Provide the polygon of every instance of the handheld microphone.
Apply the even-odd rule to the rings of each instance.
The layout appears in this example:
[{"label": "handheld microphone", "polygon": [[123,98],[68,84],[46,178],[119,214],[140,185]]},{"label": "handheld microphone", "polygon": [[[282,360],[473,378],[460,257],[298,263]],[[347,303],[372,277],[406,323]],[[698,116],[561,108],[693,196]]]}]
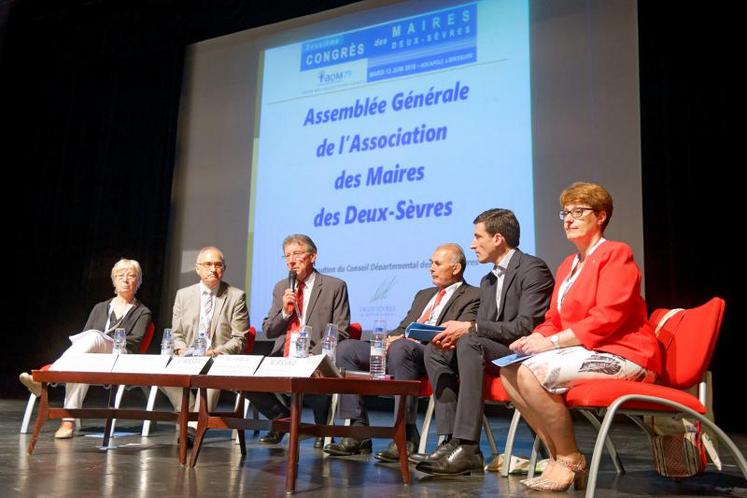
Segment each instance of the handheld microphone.
[{"label": "handheld microphone", "polygon": [[[297,276],[296,271],[290,270],[288,276],[288,284],[293,293],[296,293],[297,283]],[[294,304],[294,309],[296,316],[300,319],[301,315],[298,308],[298,304]]]}]

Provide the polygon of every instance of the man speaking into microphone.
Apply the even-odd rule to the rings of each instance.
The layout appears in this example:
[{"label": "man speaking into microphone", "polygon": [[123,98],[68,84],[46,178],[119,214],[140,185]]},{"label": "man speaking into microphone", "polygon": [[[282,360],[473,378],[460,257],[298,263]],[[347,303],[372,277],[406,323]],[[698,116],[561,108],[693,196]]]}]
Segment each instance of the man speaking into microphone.
[{"label": "man speaking into microphone", "polygon": [[[350,313],[346,283],[340,279],[317,272],[314,266],[317,256],[317,248],[311,238],[302,234],[293,234],[286,237],[282,244],[284,260],[289,271],[289,279],[282,279],[274,286],[272,304],[267,316],[263,321],[262,330],[268,338],[276,340],[270,356],[289,356],[291,335],[303,326],[310,326],[309,349],[311,354],[321,354],[321,341],[325,327],[329,323],[337,325],[341,339],[349,337],[347,331],[350,321]],[[270,419],[290,417],[289,399],[285,394],[262,393],[248,393],[247,396],[262,414]],[[329,408],[329,395],[306,395],[303,402],[313,408],[315,423],[320,424],[327,423]],[[284,434],[271,431],[259,440],[263,443],[274,444],[281,442]],[[321,448],[323,439],[318,437],[314,447]]]}]

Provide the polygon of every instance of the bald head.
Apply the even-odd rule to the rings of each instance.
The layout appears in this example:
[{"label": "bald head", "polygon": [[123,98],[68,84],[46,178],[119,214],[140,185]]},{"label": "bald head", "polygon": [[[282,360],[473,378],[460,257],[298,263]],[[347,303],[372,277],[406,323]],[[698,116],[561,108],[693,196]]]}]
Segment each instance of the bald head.
[{"label": "bald head", "polygon": [[430,271],[433,283],[437,288],[445,288],[463,279],[463,275],[466,265],[466,258],[462,249],[457,243],[447,243],[438,246],[431,257],[431,262]]}]

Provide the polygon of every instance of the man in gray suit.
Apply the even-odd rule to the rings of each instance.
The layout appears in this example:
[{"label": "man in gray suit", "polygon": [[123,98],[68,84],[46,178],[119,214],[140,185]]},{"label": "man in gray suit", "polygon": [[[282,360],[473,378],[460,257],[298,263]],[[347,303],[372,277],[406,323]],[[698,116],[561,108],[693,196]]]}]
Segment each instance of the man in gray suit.
[{"label": "man in gray suit", "polygon": [[[331,323],[336,325],[340,335],[337,340],[349,337],[347,330],[350,323],[350,313],[346,283],[340,279],[317,272],[314,266],[317,256],[317,248],[311,238],[302,234],[293,234],[285,238],[282,245],[284,256],[288,270],[294,274],[297,284],[296,290],[290,288],[288,279],[282,279],[274,286],[272,304],[267,316],[263,321],[262,330],[268,338],[276,340],[270,356],[288,356],[290,344],[290,333],[304,324],[312,327],[309,339],[311,354],[322,354],[321,341],[326,325]],[[286,395],[267,393],[247,393],[247,396],[263,415],[271,419],[290,417],[288,405],[289,401]],[[327,423],[330,399],[329,395],[304,395],[304,403],[312,407],[316,424]],[[260,439],[261,443],[274,444],[279,443],[284,434],[272,431]],[[318,437],[314,447],[321,448],[323,439]]]},{"label": "man in gray suit", "polygon": [[[240,354],[243,350],[249,325],[245,294],[243,290],[231,286],[222,280],[226,268],[225,257],[217,247],[208,246],[200,250],[197,257],[195,270],[200,279],[199,283],[178,290],[173,308],[172,327],[175,355],[182,355],[192,346],[199,331],[203,330],[207,333],[208,341],[207,355],[212,356],[223,354]],[[181,404],[182,390],[177,388],[163,388],[177,411]],[[208,410],[213,411],[217,403],[220,391],[211,389],[207,391],[208,399]],[[190,400],[190,411],[197,410],[199,406],[191,395]],[[195,427],[197,422],[190,422],[191,427]]]},{"label": "man in gray suit", "polygon": [[[451,320],[471,321],[475,319],[479,303],[479,289],[467,284],[463,278],[466,262],[464,252],[458,244],[450,243],[438,246],[431,257],[430,275],[434,286],[421,290],[416,294],[410,309],[398,328],[390,332],[387,341],[387,370],[396,380],[417,380],[426,374],[423,357],[425,346],[419,342],[404,338],[405,329],[411,322],[417,322],[438,325]],[[369,370],[370,346],[366,341],[346,340],[339,345],[337,351],[337,366],[352,370]],[[340,418],[351,419],[351,425],[368,425],[368,417],[362,397],[357,395],[340,395]],[[323,451],[333,455],[350,455],[371,451],[371,440],[360,441],[353,438],[343,438],[341,442],[328,444]],[[411,454],[418,445],[419,436],[416,424],[417,408],[417,399],[408,397],[406,401],[406,421],[407,455]],[[391,462],[400,460],[395,442],[391,442],[384,451],[377,452],[375,456],[378,460]],[[395,408],[399,404],[395,398]]]},{"label": "man in gray suit", "polygon": [[445,437],[445,442],[429,455],[417,454],[410,457],[412,461],[418,462],[417,470],[436,475],[459,475],[483,471],[483,458],[479,445],[483,407],[483,379],[485,369],[498,373],[491,361],[511,353],[507,346],[519,337],[527,335],[542,321],[549,304],[553,288],[553,277],[546,264],[539,258],[525,254],[518,249],[520,232],[518,220],[509,209],[491,209],[480,214],[474,221],[474,237],[471,245],[480,263],[493,263],[493,270],[482,278],[480,288],[480,304],[475,321],[453,321],[442,324],[447,328],[435,337],[426,349],[425,362],[436,400],[437,433]]}]

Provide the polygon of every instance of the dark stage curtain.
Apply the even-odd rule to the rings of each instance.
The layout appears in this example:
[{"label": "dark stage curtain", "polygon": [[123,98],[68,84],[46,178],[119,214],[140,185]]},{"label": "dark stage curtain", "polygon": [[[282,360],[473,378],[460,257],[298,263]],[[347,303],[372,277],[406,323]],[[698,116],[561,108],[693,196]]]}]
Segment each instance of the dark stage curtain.
[{"label": "dark stage curtain", "polygon": [[143,25],[155,27],[152,13],[132,9],[123,11],[92,7],[86,10],[38,9],[21,2],[11,11],[2,65],[2,76],[3,168],[6,175],[5,189],[11,194],[7,212],[12,214],[10,237],[14,255],[7,258],[15,277],[3,287],[13,297],[11,327],[4,327],[6,359],[2,365],[1,395],[24,393],[18,386],[17,374],[55,359],[69,344],[67,336],[81,329],[94,303],[113,296],[109,270],[121,256],[139,260],[145,279],[137,297],[153,310],[158,310],[167,238],[184,46],[178,36],[168,41],[168,23],[162,36],[143,36]]},{"label": "dark stage curtain", "polygon": [[744,376],[740,366],[747,341],[738,323],[745,306],[743,269],[745,256],[740,239],[742,210],[737,208],[737,199],[744,196],[740,180],[740,123],[736,108],[744,90],[736,85],[734,64],[737,59],[736,20],[717,5],[705,5],[696,9],[673,2],[639,1],[638,6],[641,109],[646,294],[648,307],[689,307],[701,304],[716,295],[727,300],[725,318],[711,367],[714,374],[714,400],[716,420],[721,426],[744,432],[737,409]]}]

